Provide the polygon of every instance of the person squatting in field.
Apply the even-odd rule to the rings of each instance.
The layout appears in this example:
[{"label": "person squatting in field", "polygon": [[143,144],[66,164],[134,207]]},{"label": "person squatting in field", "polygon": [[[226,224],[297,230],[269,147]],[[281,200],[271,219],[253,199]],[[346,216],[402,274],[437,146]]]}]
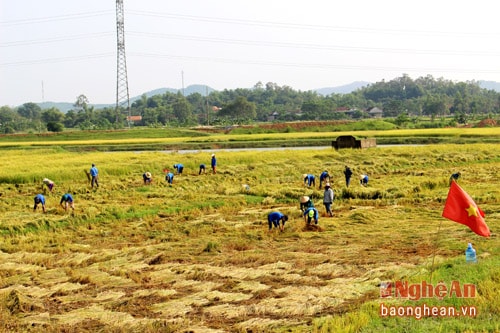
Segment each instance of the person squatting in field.
[{"label": "person squatting in field", "polygon": [[369,179],[367,175],[363,174],[361,175],[360,176],[360,183],[361,185],[366,187],[368,185],[368,181]]},{"label": "person squatting in field", "polygon": [[52,191],[55,185],[55,183],[51,180],[47,178],[44,178],[42,182],[42,188],[46,186],[49,190],[49,192],[53,192]]},{"label": "person squatting in field", "polygon": [[319,215],[318,211],[317,209],[313,207],[310,207],[306,209],[303,215],[304,215],[304,219],[307,225],[311,224],[312,220],[314,220],[314,224],[318,225]]},{"label": "person squatting in field", "polygon": [[152,179],[152,174],[149,172],[145,172],[143,175],[143,180],[145,185],[149,185],[151,184],[153,180]]},{"label": "person squatting in field", "polygon": [[73,211],[74,209],[74,200],[71,194],[69,193],[65,193],[61,198],[60,203],[61,207],[63,207],[66,212],[69,206]]},{"label": "person squatting in field", "polygon": [[200,164],[199,169],[199,174],[200,176],[202,172],[203,173],[205,174],[206,170],[206,168],[205,164]]},{"label": "person squatting in field", "polygon": [[269,231],[271,231],[273,226],[280,229],[280,231],[284,231],[285,222],[288,221],[288,216],[279,212],[272,212],[268,214],[268,217]]},{"label": "person squatting in field", "polygon": [[179,173],[179,175],[183,173],[183,168],[184,168],[183,164],[174,164],[173,167],[177,172],[178,175]]},{"label": "person squatting in field", "polygon": [[330,215],[331,216],[333,216],[332,208],[332,204],[334,200],[334,193],[329,183],[326,183],[325,186],[323,202],[324,205],[326,210],[326,213]]},{"label": "person squatting in field", "polygon": [[314,188],[315,186],[315,176],[311,174],[303,174],[303,176],[302,176],[304,180],[304,185],[308,185],[306,186],[311,187],[311,184]]},{"label": "person squatting in field", "polygon": [[41,194],[37,194],[34,198],[34,210],[35,212],[39,204],[40,206],[41,204],[42,209],[44,213],[46,212],[45,201],[45,197]]},{"label": "person squatting in field", "polygon": [[450,176],[449,180],[449,184],[451,187],[451,183],[454,181],[457,182],[461,175],[461,172],[457,172],[455,173],[454,173]]},{"label": "person squatting in field", "polygon": [[322,172],[319,177],[319,188],[323,187],[322,186],[323,181],[324,182],[326,183],[330,181],[330,176],[329,174],[326,170]]},{"label": "person squatting in field", "polygon": [[173,183],[174,175],[173,173],[167,170],[166,173],[167,171],[165,178],[166,181],[170,184],[172,184]]},{"label": "person squatting in field", "polygon": [[312,207],[314,207],[313,201],[311,200],[309,196],[302,196],[299,201],[300,201],[300,208],[301,212],[304,212],[307,208]]}]

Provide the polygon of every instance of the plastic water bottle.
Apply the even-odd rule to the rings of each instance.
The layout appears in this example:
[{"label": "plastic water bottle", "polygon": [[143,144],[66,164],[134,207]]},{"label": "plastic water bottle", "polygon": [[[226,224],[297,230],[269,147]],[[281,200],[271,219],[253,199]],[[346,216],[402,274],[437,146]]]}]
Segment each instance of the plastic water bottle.
[{"label": "plastic water bottle", "polygon": [[468,242],[468,246],[465,252],[466,260],[467,263],[475,263],[477,262],[476,251],[472,246],[472,244]]}]

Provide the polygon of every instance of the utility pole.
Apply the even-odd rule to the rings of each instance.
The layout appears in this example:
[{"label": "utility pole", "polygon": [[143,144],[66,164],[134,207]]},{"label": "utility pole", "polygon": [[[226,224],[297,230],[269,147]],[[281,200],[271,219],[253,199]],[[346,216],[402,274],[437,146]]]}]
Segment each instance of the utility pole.
[{"label": "utility pole", "polygon": [[[125,45],[124,18],[124,11],[123,0],[116,0],[116,16],[117,38],[117,79],[116,102],[116,109],[117,125],[119,120],[119,116],[124,109],[128,117],[130,117],[130,107],[128,83],[126,60]],[[127,121],[129,128],[131,122]]]},{"label": "utility pole", "polygon": [[185,98],[184,83],[184,73],[182,70],[181,74],[182,86],[182,94]]},{"label": "utility pole", "polygon": [[206,86],[206,105],[207,119],[207,123],[208,127],[210,123],[209,114],[209,110],[208,93],[208,86]]}]

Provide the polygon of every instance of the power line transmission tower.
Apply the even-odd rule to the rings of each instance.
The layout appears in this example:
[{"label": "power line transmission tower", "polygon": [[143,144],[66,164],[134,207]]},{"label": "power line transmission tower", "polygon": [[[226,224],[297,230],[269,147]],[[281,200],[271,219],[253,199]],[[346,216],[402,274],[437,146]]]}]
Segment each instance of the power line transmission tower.
[{"label": "power line transmission tower", "polygon": [[117,37],[117,81],[116,104],[117,123],[118,123],[120,114],[124,109],[128,117],[130,117],[130,105],[128,83],[126,60],[125,45],[124,18],[124,9],[123,0],[116,0],[116,15]]}]

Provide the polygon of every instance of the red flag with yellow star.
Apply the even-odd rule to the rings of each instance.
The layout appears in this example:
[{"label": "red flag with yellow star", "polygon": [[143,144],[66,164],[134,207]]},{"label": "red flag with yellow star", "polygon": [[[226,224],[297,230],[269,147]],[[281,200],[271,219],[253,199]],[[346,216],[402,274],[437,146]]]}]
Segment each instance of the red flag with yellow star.
[{"label": "red flag with yellow star", "polygon": [[479,235],[485,237],[490,237],[490,231],[484,220],[485,213],[479,208],[471,197],[454,181],[452,181],[450,187],[442,216],[453,221],[466,225],[474,232]]}]

